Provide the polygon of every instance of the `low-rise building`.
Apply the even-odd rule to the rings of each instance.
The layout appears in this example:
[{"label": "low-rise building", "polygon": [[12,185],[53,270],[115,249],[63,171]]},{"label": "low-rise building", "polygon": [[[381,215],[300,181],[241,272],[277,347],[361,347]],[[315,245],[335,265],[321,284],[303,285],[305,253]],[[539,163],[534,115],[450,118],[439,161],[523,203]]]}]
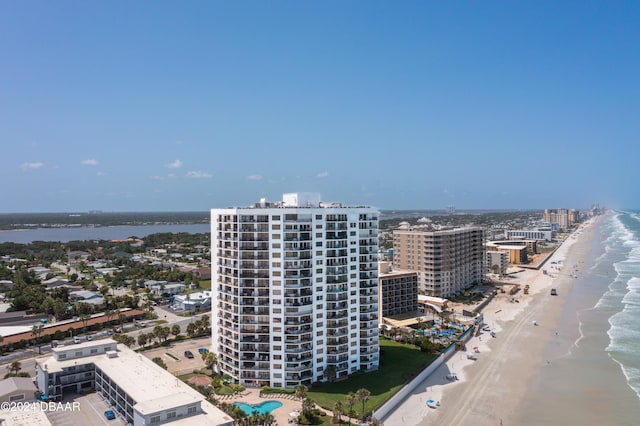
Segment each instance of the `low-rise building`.
[{"label": "low-rise building", "polygon": [[509,262],[508,251],[492,250],[486,250],[486,257],[487,273],[491,273],[503,275],[506,274]]},{"label": "low-rise building", "polygon": [[52,356],[36,359],[37,383],[40,393],[53,400],[60,399],[67,393],[78,393],[94,390],[99,394],[124,418],[125,422],[137,426],[160,424],[183,425],[205,424],[232,426],[233,419],[210,403],[199,393],[147,358],[112,340],[108,339],[67,346],[52,348]]},{"label": "low-rise building", "polygon": [[199,312],[211,309],[211,303],[212,291],[203,291],[201,292],[197,292],[179,295],[175,295],[173,305],[175,309],[184,310],[191,312]]},{"label": "low-rise building", "polygon": [[0,381],[0,403],[23,402],[35,401],[37,389],[31,377],[12,377]]}]

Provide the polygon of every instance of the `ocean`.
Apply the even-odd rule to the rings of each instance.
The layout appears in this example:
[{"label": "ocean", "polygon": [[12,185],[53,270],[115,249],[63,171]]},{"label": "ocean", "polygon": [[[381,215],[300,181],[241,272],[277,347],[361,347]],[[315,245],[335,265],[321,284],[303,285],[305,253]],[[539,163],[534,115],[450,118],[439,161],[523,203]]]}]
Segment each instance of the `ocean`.
[{"label": "ocean", "polygon": [[604,252],[597,260],[593,268],[610,265],[613,269],[608,285],[608,289],[595,306],[595,310],[606,312],[616,312],[607,319],[610,326],[607,333],[611,341],[606,349],[609,356],[620,365],[628,384],[640,399],[640,212],[626,212],[617,214],[603,224],[603,233],[610,235],[603,241]]},{"label": "ocean", "polygon": [[517,408],[513,424],[524,425],[638,425],[640,417],[640,212],[608,212],[595,227],[590,250],[583,264],[564,264],[565,273],[577,276],[567,295],[557,327],[545,348],[543,361],[528,386],[528,398]]}]

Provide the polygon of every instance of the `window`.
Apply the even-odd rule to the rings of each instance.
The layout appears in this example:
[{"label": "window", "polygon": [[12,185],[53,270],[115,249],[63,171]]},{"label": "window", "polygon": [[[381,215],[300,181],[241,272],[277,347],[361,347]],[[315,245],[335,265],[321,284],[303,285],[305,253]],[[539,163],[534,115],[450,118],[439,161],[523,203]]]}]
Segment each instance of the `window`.
[{"label": "window", "polygon": [[83,352],[81,351],[76,351],[75,354],[75,356],[79,357],[83,355]]},{"label": "window", "polygon": [[276,369],[282,369],[282,365],[280,364],[274,364],[273,368]]},{"label": "window", "polygon": [[14,395],[10,396],[10,401],[18,401],[26,399],[24,394],[19,394],[21,395]]},{"label": "window", "polygon": [[280,239],[280,234],[272,234],[271,238],[274,239]]},{"label": "window", "polygon": [[93,354],[97,353],[98,351],[98,349],[91,349],[90,353]]},{"label": "window", "polygon": [[272,218],[271,219],[275,221],[276,220],[280,220],[280,216],[278,215],[272,215]]},{"label": "window", "polygon": [[317,215],[315,216],[316,220],[322,220],[322,215]]},{"label": "window", "polygon": [[273,224],[272,226],[272,230],[280,230],[280,228],[281,228],[279,224]]},{"label": "window", "polygon": [[193,414],[197,411],[197,407],[195,406],[189,406],[187,410],[187,414]]},{"label": "window", "polygon": [[152,416],[149,423],[154,424],[160,423],[160,416],[158,415],[156,416]]},{"label": "window", "polygon": [[176,418],[176,411],[171,411],[167,413],[166,417],[167,419],[171,419]]},{"label": "window", "polygon": [[67,358],[67,355],[65,354],[59,354],[58,357],[59,360],[62,360]]}]

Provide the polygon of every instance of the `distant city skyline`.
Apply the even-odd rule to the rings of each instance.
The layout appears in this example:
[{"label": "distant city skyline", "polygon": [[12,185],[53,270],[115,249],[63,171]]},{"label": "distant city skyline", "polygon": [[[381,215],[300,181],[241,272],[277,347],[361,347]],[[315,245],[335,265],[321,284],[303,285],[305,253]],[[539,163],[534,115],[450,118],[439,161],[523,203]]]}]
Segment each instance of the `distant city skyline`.
[{"label": "distant city skyline", "polygon": [[633,2],[364,2],[138,2],[0,2],[0,120],[2,201],[0,213],[115,211],[207,211],[212,208],[249,206],[263,197],[277,201],[286,192],[318,192],[324,201],[373,206],[383,210],[509,209],[588,208],[594,203],[613,208],[640,208],[637,173],[640,84],[640,4]]}]

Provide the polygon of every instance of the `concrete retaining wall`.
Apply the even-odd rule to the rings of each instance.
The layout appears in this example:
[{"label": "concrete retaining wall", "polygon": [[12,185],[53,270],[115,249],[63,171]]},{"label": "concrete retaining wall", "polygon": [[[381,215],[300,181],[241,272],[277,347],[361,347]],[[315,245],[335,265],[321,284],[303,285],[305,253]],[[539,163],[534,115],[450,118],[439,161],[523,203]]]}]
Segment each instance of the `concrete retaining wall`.
[{"label": "concrete retaining wall", "polygon": [[[455,348],[455,344],[452,344],[437,358],[421,372],[410,382],[394,395],[381,407],[373,413],[373,418],[382,424],[384,423],[384,419],[394,411],[399,404],[413,392],[418,385],[428,377],[440,366],[445,362],[456,352]],[[459,340],[467,341],[471,338],[474,327],[471,327],[461,336]]]}]

